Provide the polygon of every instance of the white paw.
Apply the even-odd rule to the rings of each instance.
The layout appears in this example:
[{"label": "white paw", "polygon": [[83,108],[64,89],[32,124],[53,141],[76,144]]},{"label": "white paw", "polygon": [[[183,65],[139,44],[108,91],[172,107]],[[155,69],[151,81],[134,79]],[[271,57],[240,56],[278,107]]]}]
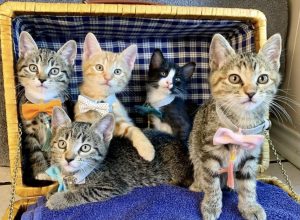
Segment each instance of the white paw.
[{"label": "white paw", "polygon": [[133,144],[134,146],[137,150],[140,156],[144,159],[148,161],[152,161],[154,159],[155,155],[155,150],[153,146],[150,141],[146,138],[146,139],[138,141],[135,141]]},{"label": "white paw", "polygon": [[247,220],[266,220],[266,214],[263,208],[258,203],[251,205],[251,204],[247,206],[239,206],[239,209],[243,217]]},{"label": "white paw", "polygon": [[35,176],[35,179],[40,180],[44,180],[53,181],[49,175],[43,172],[39,173]]}]

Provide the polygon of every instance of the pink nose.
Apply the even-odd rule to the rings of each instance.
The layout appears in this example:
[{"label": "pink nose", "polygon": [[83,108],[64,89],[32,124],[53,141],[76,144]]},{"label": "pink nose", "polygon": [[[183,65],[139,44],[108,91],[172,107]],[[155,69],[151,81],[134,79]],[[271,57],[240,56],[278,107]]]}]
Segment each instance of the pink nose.
[{"label": "pink nose", "polygon": [[167,86],[172,86],[172,82],[166,81]]}]

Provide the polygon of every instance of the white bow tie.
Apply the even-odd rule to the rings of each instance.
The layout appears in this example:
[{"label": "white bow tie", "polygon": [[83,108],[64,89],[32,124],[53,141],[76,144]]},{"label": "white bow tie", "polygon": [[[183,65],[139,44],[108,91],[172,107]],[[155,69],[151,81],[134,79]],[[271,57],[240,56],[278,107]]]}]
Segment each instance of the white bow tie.
[{"label": "white bow tie", "polygon": [[97,111],[101,116],[101,117],[112,111],[112,106],[113,104],[117,99],[115,95],[112,95],[103,100],[94,100],[84,96],[80,95],[78,96],[79,112],[81,113],[85,113],[91,110]]}]

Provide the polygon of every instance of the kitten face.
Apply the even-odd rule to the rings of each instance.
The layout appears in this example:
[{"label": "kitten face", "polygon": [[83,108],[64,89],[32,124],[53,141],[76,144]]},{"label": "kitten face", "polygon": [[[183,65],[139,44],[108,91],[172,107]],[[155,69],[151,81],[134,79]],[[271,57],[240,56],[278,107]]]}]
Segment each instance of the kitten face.
[{"label": "kitten face", "polygon": [[[90,85],[81,89],[90,90],[94,90],[95,88],[100,91],[100,90],[104,93],[103,95],[108,95],[117,93],[123,91],[127,85],[131,77],[131,74],[137,54],[137,49],[136,45],[132,45],[127,48],[121,53],[115,53],[104,51],[101,48],[95,36],[91,32],[86,36],[84,44],[83,63],[83,68],[84,84]],[[90,93],[89,91],[86,92]]]},{"label": "kitten face", "polygon": [[114,127],[114,120],[111,114],[106,115],[100,120],[92,125],[88,123],[78,122],[71,123],[71,121],[65,112],[60,107],[55,107],[52,118],[52,122],[53,136],[51,144],[51,164],[59,167],[63,174],[69,174],[92,169],[98,166],[105,158],[110,140],[111,140]]},{"label": "kitten face", "polygon": [[166,95],[170,95],[171,94],[175,95],[179,97],[183,97],[186,92],[186,84],[192,75],[194,71],[195,67],[195,62],[188,63],[182,67],[179,67],[177,64],[169,62],[164,59],[162,52],[157,48],[153,53],[151,58],[149,70],[148,81],[148,86],[149,86],[158,90],[162,93]]},{"label": "kitten face", "polygon": [[217,101],[227,110],[232,110],[236,112],[245,112],[260,108],[265,108],[269,105],[277,90],[277,88],[281,80],[281,78],[278,72],[279,68],[279,61],[281,50],[281,38],[278,33],[270,38],[259,52],[258,54],[248,53],[236,54],[224,37],[220,35],[215,35],[213,38],[210,49],[210,66],[212,72],[210,78],[211,91],[214,98]]},{"label": "kitten face", "polygon": [[73,70],[73,66],[77,51],[76,41],[69,41],[64,45],[57,52],[46,49],[39,49],[29,33],[23,31],[20,36],[19,45],[19,59],[17,65],[17,69],[19,81],[25,89],[26,93],[38,100],[49,100],[61,94],[66,92],[71,74]]}]

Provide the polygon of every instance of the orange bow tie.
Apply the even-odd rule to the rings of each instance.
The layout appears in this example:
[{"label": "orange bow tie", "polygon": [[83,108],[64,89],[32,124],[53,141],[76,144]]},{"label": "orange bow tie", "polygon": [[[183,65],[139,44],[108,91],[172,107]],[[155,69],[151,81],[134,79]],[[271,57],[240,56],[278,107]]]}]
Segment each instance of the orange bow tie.
[{"label": "orange bow tie", "polygon": [[31,104],[23,104],[22,107],[22,114],[24,119],[26,120],[30,120],[34,118],[40,113],[45,113],[49,115],[53,115],[52,114],[53,107],[57,106],[61,107],[62,105],[61,101],[56,99],[57,100],[53,100],[47,103]]}]

